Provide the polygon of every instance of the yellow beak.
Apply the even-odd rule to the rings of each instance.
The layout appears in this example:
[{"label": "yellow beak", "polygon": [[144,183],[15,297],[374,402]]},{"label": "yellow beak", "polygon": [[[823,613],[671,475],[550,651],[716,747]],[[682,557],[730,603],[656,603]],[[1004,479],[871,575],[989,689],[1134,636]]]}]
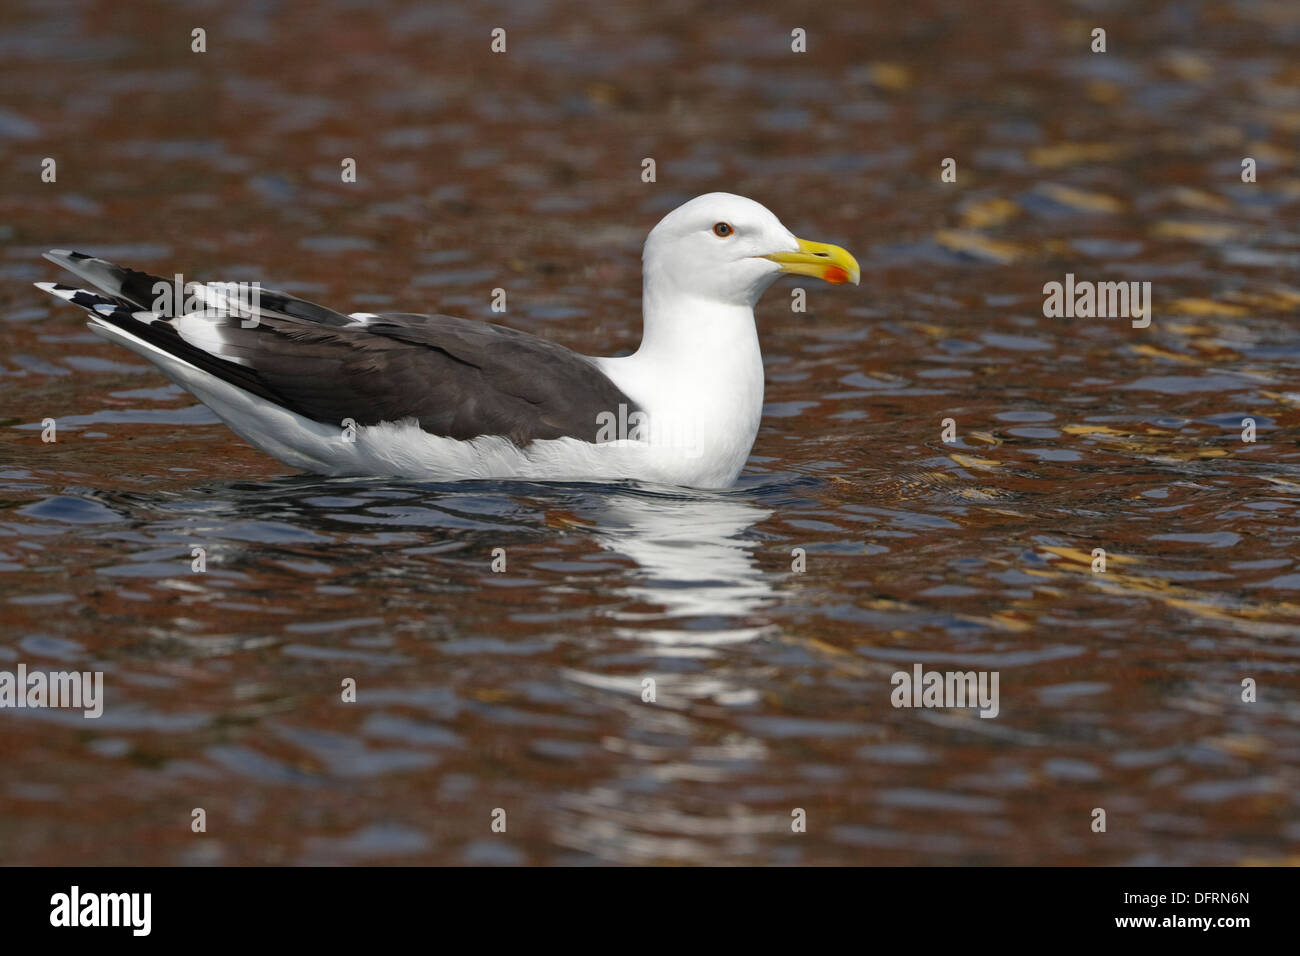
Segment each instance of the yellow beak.
[{"label": "yellow beak", "polygon": [[834,245],[798,239],[799,251],[775,253],[764,257],[781,265],[781,272],[786,273],[812,276],[834,284],[850,282],[857,286],[860,280],[860,267],[852,255],[842,248]]}]

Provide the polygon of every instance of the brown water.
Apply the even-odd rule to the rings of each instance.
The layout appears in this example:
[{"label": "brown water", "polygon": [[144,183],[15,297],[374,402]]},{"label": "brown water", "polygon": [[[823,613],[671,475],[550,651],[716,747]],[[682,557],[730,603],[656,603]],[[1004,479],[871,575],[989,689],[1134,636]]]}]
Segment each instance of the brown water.
[{"label": "brown water", "polygon": [[[1278,3],[1026,4],[691,5],[272,2],[217,6],[28,1],[0,11],[0,499],[0,668],[103,670],[108,703],[97,721],[66,711],[0,710],[0,863],[1294,863],[1300,860],[1300,397],[1299,70],[1300,6]],[[596,353],[632,348],[638,335],[639,243],[663,211],[713,188],[765,202],[798,234],[847,246],[863,264],[862,288],[808,287],[809,313],[791,314],[789,281],[769,291],[758,313],[769,377],[767,416],[740,486],[708,495],[629,486],[341,482],[288,474],[131,354],[102,342],[29,283],[61,277],[38,254],[62,246],[186,278],[257,280],[345,310],[435,311],[487,318],[493,287],[509,290],[508,323]],[[1155,320],[1044,318],[1042,285],[1069,274],[1096,281],[1151,281]],[[1001,711],[893,708],[891,674],[924,668],[998,671]],[[1088,51],[1092,27],[1108,28],[1108,54]],[[790,53],[791,28],[808,30],[808,54]],[[507,28],[507,53],[489,52],[492,27]],[[1258,183],[1240,182],[1244,156],[1258,160]],[[358,183],[340,183],[342,158],[357,160]],[[957,158],[958,182],[940,182],[942,158]],[[207,573],[191,573],[192,547],[206,548]],[[58,442],[40,442],[44,417],[58,420]],[[657,183],[640,181],[642,158],[657,159]],[[190,52],[193,28],[207,29],[207,53]],[[40,181],[45,156],[57,159],[57,183]],[[193,808],[206,809],[207,833],[190,832]],[[790,832],[794,808],[807,811],[807,833]],[[357,681],[357,703],[340,701],[343,679]]]}]

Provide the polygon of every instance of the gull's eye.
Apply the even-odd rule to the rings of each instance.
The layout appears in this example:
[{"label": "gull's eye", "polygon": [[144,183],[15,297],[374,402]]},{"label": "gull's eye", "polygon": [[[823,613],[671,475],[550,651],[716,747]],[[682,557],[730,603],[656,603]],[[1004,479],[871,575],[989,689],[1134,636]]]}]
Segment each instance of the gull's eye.
[{"label": "gull's eye", "polygon": [[733,227],[727,222],[718,222],[713,227],[714,234],[722,238],[730,237],[735,231]]}]

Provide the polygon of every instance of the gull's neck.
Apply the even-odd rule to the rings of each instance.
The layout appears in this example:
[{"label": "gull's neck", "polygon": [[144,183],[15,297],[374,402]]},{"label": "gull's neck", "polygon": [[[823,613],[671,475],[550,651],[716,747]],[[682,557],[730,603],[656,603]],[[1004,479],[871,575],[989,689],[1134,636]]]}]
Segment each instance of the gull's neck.
[{"label": "gull's neck", "polygon": [[[728,303],[691,295],[669,284],[646,281],[643,290],[643,336],[639,349],[629,357],[597,359],[602,370],[650,416],[651,422],[675,422],[678,433],[684,425],[692,435],[698,467],[716,472],[721,484],[730,484],[744,465],[757,432],[763,403],[764,373],[752,305]],[[658,433],[651,441],[660,442]]]}]

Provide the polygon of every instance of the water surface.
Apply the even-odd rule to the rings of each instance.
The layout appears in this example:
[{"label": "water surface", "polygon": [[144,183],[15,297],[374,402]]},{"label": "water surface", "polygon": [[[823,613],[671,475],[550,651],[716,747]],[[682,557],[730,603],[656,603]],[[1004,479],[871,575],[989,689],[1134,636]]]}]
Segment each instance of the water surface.
[{"label": "water surface", "polygon": [[[1233,864],[1300,860],[1300,406],[1297,9],[1285,4],[1203,3],[970,5],[947,0],[839,6],[531,3],[450,7],[415,3],[117,4],[29,2],[0,13],[0,240],[0,668],[103,670],[108,703],[99,721],[62,711],[0,711],[0,863],[320,863]],[[345,310],[441,311],[504,322],[608,355],[637,343],[640,241],[665,210],[713,188],[765,202],[798,234],[847,246],[863,264],[861,288],[808,287],[808,312],[791,313],[791,280],[775,285],[759,308],[769,403],[752,459],[737,488],[708,494],[642,486],[329,480],[294,474],[241,441],[135,356],[101,341],[29,284],[57,277],[40,252],[71,247],[168,275],[263,282]],[[892,673],[924,668],[999,672],[1000,714],[891,707]],[[1071,274],[1096,281],[1151,281],[1155,320],[1044,318],[1042,288]],[[1110,53],[1088,51],[1095,25],[1109,28]],[[491,27],[508,29],[508,53],[489,52]],[[794,26],[809,30],[807,54],[789,52]],[[509,290],[508,315],[490,313],[495,287]],[[39,180],[45,156],[58,158],[57,183]],[[940,182],[942,158],[957,159],[958,182]],[[45,417],[58,420],[58,442],[40,442]],[[193,808],[207,810],[207,834],[190,831]],[[1240,181],[1245,156],[1258,161],[1258,182]],[[657,182],[641,182],[643,158],[656,158]],[[207,29],[207,53],[189,49],[197,26]]]}]

